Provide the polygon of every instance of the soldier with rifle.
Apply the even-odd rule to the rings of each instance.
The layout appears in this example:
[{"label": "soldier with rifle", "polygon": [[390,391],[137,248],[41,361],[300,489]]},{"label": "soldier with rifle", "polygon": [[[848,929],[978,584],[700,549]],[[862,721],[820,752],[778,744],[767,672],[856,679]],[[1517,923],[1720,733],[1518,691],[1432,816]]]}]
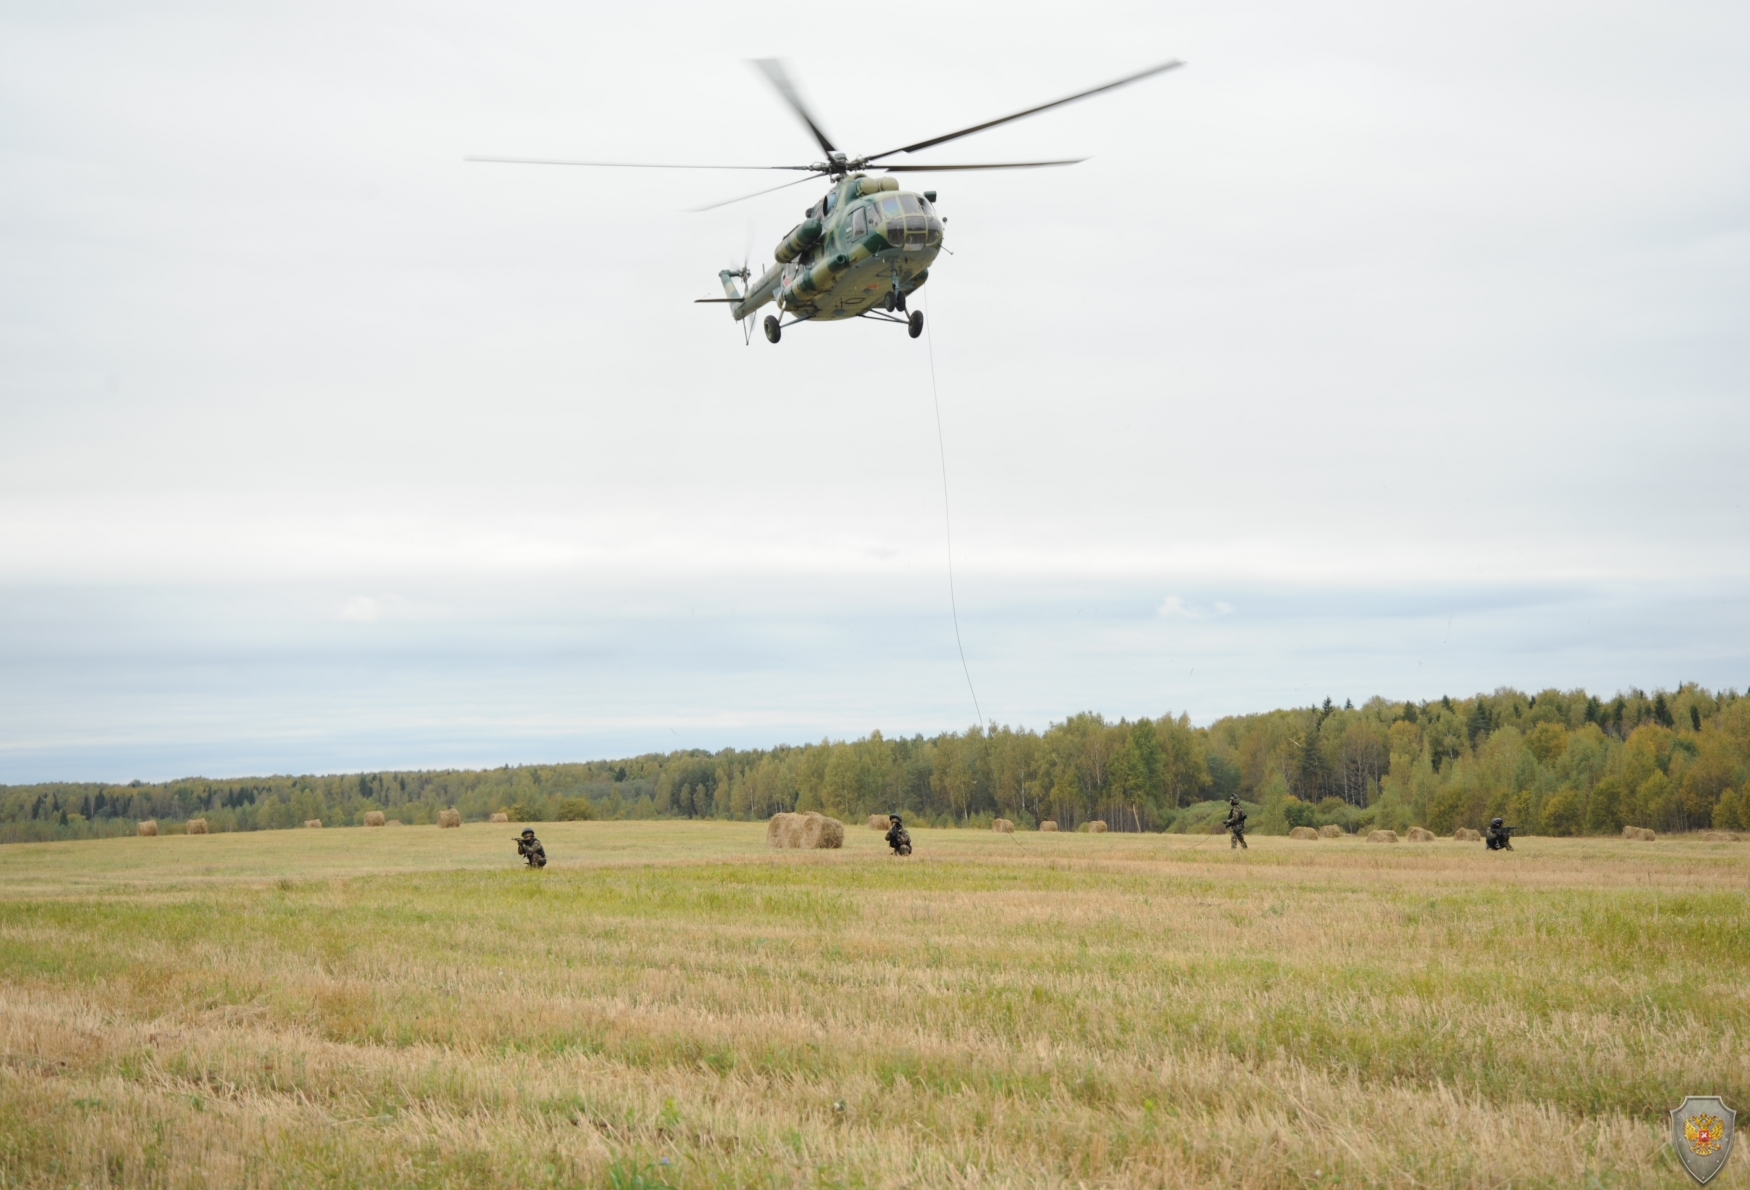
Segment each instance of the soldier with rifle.
[{"label": "soldier with rifle", "polygon": [[1517,827],[1505,825],[1502,817],[1496,817],[1491,820],[1486,836],[1486,845],[1489,850],[1512,850],[1511,837]]},{"label": "soldier with rifle", "polygon": [[909,856],[912,852],[912,844],[909,834],[904,826],[900,815],[893,813],[889,815],[890,828],[884,837],[896,856]]},{"label": "soldier with rifle", "polygon": [[1237,794],[1230,796],[1229,802],[1230,808],[1228,816],[1221,825],[1227,828],[1230,833],[1230,848],[1249,849],[1244,837],[1245,825],[1247,816],[1241,805]]},{"label": "soldier with rifle", "polygon": [[531,828],[525,828],[516,840],[518,854],[525,859],[530,868],[538,869],[546,867],[547,859],[543,847]]}]

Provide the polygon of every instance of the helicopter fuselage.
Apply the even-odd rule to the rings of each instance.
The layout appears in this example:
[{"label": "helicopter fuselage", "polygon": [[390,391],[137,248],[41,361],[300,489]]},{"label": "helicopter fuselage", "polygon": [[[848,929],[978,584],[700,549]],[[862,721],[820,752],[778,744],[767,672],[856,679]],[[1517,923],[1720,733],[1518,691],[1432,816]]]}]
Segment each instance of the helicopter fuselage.
[{"label": "helicopter fuselage", "polygon": [[943,225],[933,206],[934,193],[901,192],[894,176],[875,178],[856,174],[839,180],[823,199],[808,210],[806,221],[788,233],[775,252],[778,261],[742,294],[734,288],[735,272],[720,274],[734,319],[742,320],[770,301],[797,320],[838,320],[859,316],[879,306],[893,308],[893,298],[902,299],[922,285],[942,245]]}]

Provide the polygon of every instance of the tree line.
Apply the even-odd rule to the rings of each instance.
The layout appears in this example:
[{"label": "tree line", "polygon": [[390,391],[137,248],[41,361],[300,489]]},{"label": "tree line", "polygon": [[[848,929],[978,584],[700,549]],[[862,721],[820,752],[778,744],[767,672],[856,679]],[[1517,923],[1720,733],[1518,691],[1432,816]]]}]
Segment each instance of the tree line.
[{"label": "tree line", "polygon": [[1038,731],[1002,726],[890,739],[877,731],[861,739],[765,749],[682,750],[617,760],[498,768],[111,783],[48,783],[0,787],[0,843],[129,834],[147,817],[173,832],[191,817],[204,817],[213,831],[285,829],[319,818],[326,825],[356,825],[373,809],[409,825],[434,823],[439,810],[455,806],[470,821],[503,811],[515,820],[677,818],[763,819],[779,811],[816,810],[850,821],[896,810],[918,825],[980,827],[1001,815],[1027,829],[1048,818],[1067,830],[1096,818],[1121,831],[1208,830],[1237,794],[1262,834],[1334,823],[1350,830],[1421,825],[1442,834],[1501,815],[1531,834],[1617,834],[1625,824],[1661,830],[1750,829],[1750,699],[1685,683],[1674,691],[1628,690],[1606,701],[1581,690],[1524,693],[1507,687],[1468,698],[1397,702],[1381,698],[1226,717],[1199,728],[1184,714],[1113,721],[1088,711]]}]

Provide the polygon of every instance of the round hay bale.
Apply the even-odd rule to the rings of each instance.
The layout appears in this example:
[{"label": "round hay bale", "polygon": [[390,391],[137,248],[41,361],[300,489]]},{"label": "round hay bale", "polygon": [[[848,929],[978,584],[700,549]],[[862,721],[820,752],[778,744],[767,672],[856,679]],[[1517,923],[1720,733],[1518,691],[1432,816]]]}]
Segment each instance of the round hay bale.
[{"label": "round hay bale", "polygon": [[1434,842],[1436,837],[1432,832],[1422,827],[1413,826],[1408,829],[1406,837],[1409,842],[1416,843],[1427,843]]},{"label": "round hay bale", "polygon": [[[319,829],[323,826],[320,819],[304,820],[303,828]],[[205,824],[203,819],[201,833],[205,833]],[[191,822],[191,829],[193,824]]]},{"label": "round hay bale", "polygon": [[364,826],[369,827],[383,827],[387,821],[384,813],[380,811],[368,811],[364,816]]},{"label": "round hay bale", "polygon": [[398,819],[391,819],[387,821],[386,825],[392,827],[398,827],[404,825],[403,821]]},{"label": "round hay bale", "polygon": [[1040,822],[1038,829],[1042,832],[1057,832],[1059,828],[1056,820],[1044,820]]},{"label": "round hay bale", "polygon": [[1707,831],[1704,836],[1704,841],[1713,842],[1733,842],[1740,841],[1740,836],[1735,833],[1727,831]]},{"label": "round hay bale", "polygon": [[1628,840],[1635,841],[1656,841],[1655,832],[1647,828],[1626,825],[1623,829],[1623,837]]},{"label": "round hay bale", "polygon": [[1309,826],[1295,826],[1289,833],[1290,839],[1307,840],[1317,840],[1320,832]]},{"label": "round hay bale", "polygon": [[871,814],[866,821],[866,826],[870,829],[885,833],[890,828],[890,820],[886,815],[876,814]]},{"label": "round hay bale", "polygon": [[191,835],[198,834],[209,834],[209,828],[207,820],[204,818],[192,819],[188,820],[186,828],[186,832]]},{"label": "round hay bale", "polygon": [[454,808],[439,811],[437,821],[438,828],[459,828],[461,824],[461,816],[459,810]]},{"label": "round hay bale", "polygon": [[996,833],[1014,833],[1015,827],[1013,821],[1002,818],[995,818],[992,823],[992,830]]},{"label": "round hay bale", "polygon": [[1461,827],[1454,831],[1453,840],[1463,842],[1474,842],[1481,841],[1481,834],[1473,828]]},{"label": "round hay bale", "polygon": [[1335,824],[1327,824],[1319,828],[1318,835],[1321,839],[1334,838],[1344,838],[1345,834],[1341,827]]},{"label": "round hay bale", "polygon": [[136,834],[141,837],[156,837],[159,833],[158,823],[154,820],[144,820],[137,823]]},{"label": "round hay bale", "polygon": [[805,816],[802,830],[801,847],[808,849],[842,849],[844,838],[844,825],[841,820],[812,813]]},{"label": "round hay bale", "polygon": [[1101,820],[1092,820],[1086,824],[1086,830],[1090,833],[1104,833],[1108,831],[1108,824]]},{"label": "round hay bale", "polygon": [[1387,843],[1394,844],[1400,841],[1395,831],[1382,829],[1370,832],[1366,841],[1370,843]]},{"label": "round hay bale", "polygon": [[489,818],[489,822],[494,824],[507,823],[510,821],[508,814],[502,811],[491,813]]}]

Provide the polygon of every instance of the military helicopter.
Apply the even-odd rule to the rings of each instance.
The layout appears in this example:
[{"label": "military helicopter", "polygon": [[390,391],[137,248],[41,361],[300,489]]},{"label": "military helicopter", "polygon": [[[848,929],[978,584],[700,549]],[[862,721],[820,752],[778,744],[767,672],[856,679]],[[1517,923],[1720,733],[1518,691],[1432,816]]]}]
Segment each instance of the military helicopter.
[{"label": "military helicopter", "polygon": [[[741,166],[639,163],[469,156],[475,162],[621,168],[761,170],[803,171],[806,177],[695,209],[708,211],[825,176],[832,188],[805,212],[804,221],[786,233],[773,252],[774,262],[755,282],[747,265],[718,272],[726,297],[697,299],[699,303],[726,304],[749,338],[756,311],[772,302],[790,321],[768,314],[762,325],[768,342],[779,343],[783,329],[803,322],[867,318],[904,325],[914,340],[923,333],[923,311],[908,311],[907,300],[928,278],[930,266],[942,249],[945,219],[935,211],[936,191],[904,192],[894,174],[909,172],[1023,169],[1073,165],[1086,158],[965,164],[885,164],[883,159],[926,149],[1146,79],[1184,65],[1174,59],[1087,90],[965,128],[873,154],[854,157],[836,147],[806,105],[779,60],[763,59],[754,63],[814,136],[826,159],[805,165]],[[865,170],[879,170],[889,176],[871,177]]]}]

